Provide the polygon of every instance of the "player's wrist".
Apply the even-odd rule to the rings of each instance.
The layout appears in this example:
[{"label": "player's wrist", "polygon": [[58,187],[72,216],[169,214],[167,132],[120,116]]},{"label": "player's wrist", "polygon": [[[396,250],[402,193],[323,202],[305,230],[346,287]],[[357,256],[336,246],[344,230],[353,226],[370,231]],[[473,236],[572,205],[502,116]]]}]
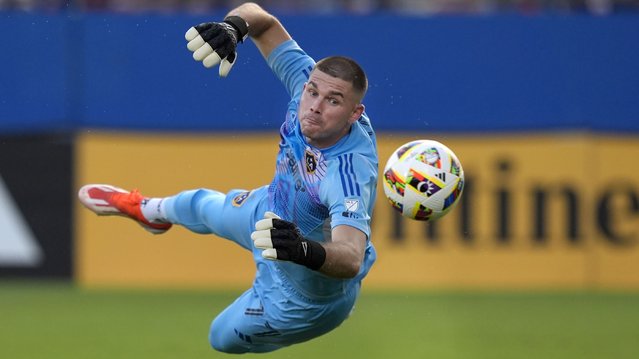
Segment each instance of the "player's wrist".
[{"label": "player's wrist", "polygon": [[248,37],[249,25],[243,18],[239,16],[232,15],[224,18],[223,22],[230,25],[236,32],[237,36],[237,41],[241,43]]},{"label": "player's wrist", "polygon": [[304,240],[301,242],[302,250],[302,254],[298,260],[297,263],[305,266],[313,270],[318,270],[322,267],[325,262],[326,258],[326,251],[324,247],[319,243],[314,241],[308,240]]}]

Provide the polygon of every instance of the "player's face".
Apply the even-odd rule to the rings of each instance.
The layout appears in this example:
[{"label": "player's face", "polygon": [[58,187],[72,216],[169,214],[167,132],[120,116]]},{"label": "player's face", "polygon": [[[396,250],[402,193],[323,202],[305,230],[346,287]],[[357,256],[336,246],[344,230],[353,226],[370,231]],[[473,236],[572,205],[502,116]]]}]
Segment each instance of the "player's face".
[{"label": "player's face", "polygon": [[324,73],[318,70],[314,70],[309,77],[309,81],[305,84],[299,107],[299,117],[302,133],[310,145],[319,148],[325,148],[333,145],[349,132],[351,126],[361,115],[365,107],[359,103],[359,98],[355,92],[351,83]]}]

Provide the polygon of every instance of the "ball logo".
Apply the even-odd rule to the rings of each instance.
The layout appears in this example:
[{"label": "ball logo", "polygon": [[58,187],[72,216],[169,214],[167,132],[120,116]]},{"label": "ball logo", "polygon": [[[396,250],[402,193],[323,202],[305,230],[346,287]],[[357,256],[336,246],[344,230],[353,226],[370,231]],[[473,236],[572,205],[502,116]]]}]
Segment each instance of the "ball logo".
[{"label": "ball logo", "polygon": [[436,181],[428,179],[422,174],[416,171],[411,170],[407,182],[414,188],[419,192],[427,196],[431,196],[436,193],[443,188],[444,184],[442,182],[441,186],[436,183]]},{"label": "ball logo", "polygon": [[423,153],[423,155],[425,159],[425,163],[435,166],[435,164],[438,169],[442,166],[439,164],[440,158],[441,158],[439,153],[436,148],[429,148],[428,150]]},{"label": "ball logo", "polygon": [[428,194],[429,195],[433,194],[434,190],[432,185],[431,182],[427,181],[422,181],[417,184],[416,187],[419,192]]}]

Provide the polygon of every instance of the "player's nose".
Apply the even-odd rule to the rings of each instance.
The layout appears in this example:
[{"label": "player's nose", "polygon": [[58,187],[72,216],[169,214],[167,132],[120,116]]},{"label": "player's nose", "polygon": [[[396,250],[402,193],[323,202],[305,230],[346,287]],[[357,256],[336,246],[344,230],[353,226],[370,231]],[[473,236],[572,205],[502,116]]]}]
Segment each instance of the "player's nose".
[{"label": "player's nose", "polygon": [[321,113],[322,100],[318,97],[319,98],[313,98],[311,101],[309,108],[312,112],[319,113],[317,114]]}]

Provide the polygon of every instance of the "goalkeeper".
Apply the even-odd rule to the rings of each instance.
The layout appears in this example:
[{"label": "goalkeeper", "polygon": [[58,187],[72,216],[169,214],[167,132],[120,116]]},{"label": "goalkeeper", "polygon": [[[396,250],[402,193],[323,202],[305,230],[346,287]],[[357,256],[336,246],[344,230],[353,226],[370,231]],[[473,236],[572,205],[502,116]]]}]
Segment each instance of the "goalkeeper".
[{"label": "goalkeeper", "polygon": [[186,32],[186,40],[194,58],[208,68],[218,65],[220,76],[226,77],[237,59],[236,47],[250,37],[291,97],[281,128],[275,175],[271,184],[250,191],[233,190],[226,194],[206,189],[189,190],[167,198],[144,197],[137,191],[130,192],[110,185],[93,184],[82,186],[78,198],[88,208],[100,215],[123,215],[131,218],[153,233],[164,233],[175,223],[197,233],[217,235],[235,242],[252,253],[257,269],[253,285],[212,321],[209,334],[210,344],[217,350],[228,353],[267,352],[315,338],[336,328],[349,316],[360,290],[361,282],[375,261],[376,255],[370,240],[370,225],[375,196],[378,163],[375,135],[362,103],[367,87],[367,79],[361,67],[351,59],[338,56],[325,58],[317,63],[300,48],[276,18],[254,3],[246,3],[230,11],[224,21],[199,24]]}]

